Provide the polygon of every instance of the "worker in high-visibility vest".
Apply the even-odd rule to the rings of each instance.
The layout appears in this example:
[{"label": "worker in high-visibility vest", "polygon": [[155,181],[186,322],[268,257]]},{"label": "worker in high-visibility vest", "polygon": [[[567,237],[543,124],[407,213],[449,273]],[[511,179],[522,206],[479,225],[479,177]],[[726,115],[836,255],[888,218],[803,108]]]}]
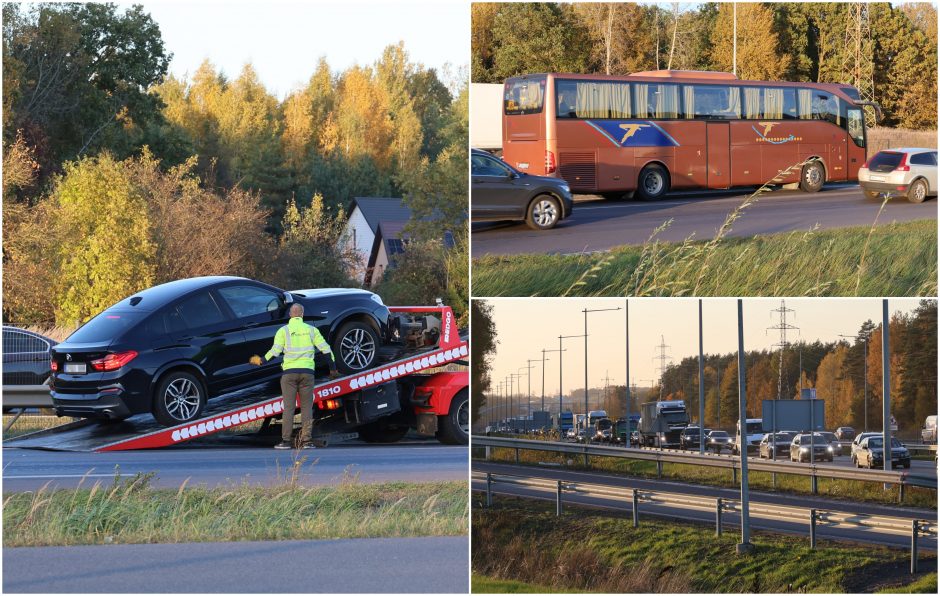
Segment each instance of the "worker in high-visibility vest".
[{"label": "worker in high-visibility vest", "polygon": [[297,396],[299,395],[301,414],[301,432],[299,446],[305,449],[314,448],[312,440],[315,357],[316,350],[330,356],[330,378],[338,377],[334,356],[329,345],[316,327],[306,324],[303,320],[304,307],[296,302],[289,309],[289,323],[277,331],[272,348],[265,355],[263,359],[257,355],[253,355],[248,362],[259,367],[264,362],[283,354],[281,385],[283,400],[282,429],[282,441],[275,445],[275,449],[292,449],[293,421]]}]

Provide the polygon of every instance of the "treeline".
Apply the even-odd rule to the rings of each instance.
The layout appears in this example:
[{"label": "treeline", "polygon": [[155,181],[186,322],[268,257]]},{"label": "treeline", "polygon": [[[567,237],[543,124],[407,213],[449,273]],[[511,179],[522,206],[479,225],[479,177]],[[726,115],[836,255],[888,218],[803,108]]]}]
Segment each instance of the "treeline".
[{"label": "treeline", "polygon": [[[124,296],[155,283],[190,275],[233,274],[252,276],[286,288],[353,285],[359,262],[344,246],[345,207],[354,196],[403,197],[412,210],[407,249],[379,286],[387,302],[430,302],[441,295],[466,319],[467,280],[467,85],[458,76],[449,81],[434,70],[411,62],[402,43],[387,48],[374,64],[333,72],[322,58],[307,84],[280,100],[265,88],[249,64],[232,80],[207,61],[188,79],[168,76],[169,55],[155,21],[139,6],[121,11],[113,4],[3,4],[3,79],[4,321],[72,325]],[[446,251],[442,239],[446,230],[454,235],[456,247]]]},{"label": "treeline", "polygon": [[[782,399],[799,399],[799,387],[816,389],[817,398],[825,400],[826,428],[831,430],[847,424],[858,430],[863,427],[865,414],[865,365],[867,337],[868,425],[869,429],[880,429],[882,422],[882,366],[881,325],[866,320],[856,332],[857,339],[832,342],[794,343],[783,352],[783,379],[779,384],[780,351],[748,351],[745,356],[748,417],[761,417],[762,401],[778,397],[778,382]],[[937,300],[924,300],[910,313],[895,313],[890,321],[891,412],[898,422],[900,432],[912,434],[922,427],[926,416],[937,413]],[[705,424],[712,427],[733,428],[738,417],[737,354],[705,355]],[[661,387],[654,387],[649,393],[657,397],[662,390],[663,399],[684,399],[695,419],[698,411],[698,357],[688,357],[664,371]],[[624,392],[621,385],[617,390],[622,405]]]},{"label": "treeline", "polygon": [[[740,79],[851,83],[880,103],[885,113],[884,125],[930,130],[937,127],[937,12],[935,4],[924,2],[899,4],[871,3],[859,14],[856,3],[781,2],[783,3],[737,3],[737,72]],[[668,69],[733,71],[733,3],[703,3],[685,11],[675,2],[671,10],[658,5],[626,3],[476,3],[472,5],[472,81],[497,84],[514,75],[539,72],[560,72],[625,74],[645,70]]]}]

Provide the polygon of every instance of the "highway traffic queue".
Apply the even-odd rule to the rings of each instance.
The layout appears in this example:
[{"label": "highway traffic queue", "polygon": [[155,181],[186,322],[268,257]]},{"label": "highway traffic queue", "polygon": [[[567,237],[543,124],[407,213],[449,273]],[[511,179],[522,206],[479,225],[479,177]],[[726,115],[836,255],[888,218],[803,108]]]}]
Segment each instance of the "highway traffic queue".
[{"label": "highway traffic queue", "polygon": [[[833,462],[836,457],[847,455],[855,468],[883,469],[884,438],[881,432],[856,432],[852,427],[842,426],[833,431],[767,430],[761,418],[747,418],[743,435],[738,422],[733,438],[726,430],[705,428],[692,424],[684,400],[666,400],[641,404],[641,413],[615,419],[609,418],[605,410],[590,410],[587,415],[565,411],[553,417],[546,412],[533,412],[531,416],[506,419],[486,428],[486,434],[529,434],[554,440],[586,444],[602,444],[647,449],[698,450],[703,445],[706,452],[717,454],[728,453],[739,456],[743,450],[750,456],[756,455],[762,459],[784,459],[798,463]],[[891,437],[891,467],[911,468],[911,453],[907,446],[895,437]],[[936,444],[937,416],[929,416],[925,421],[921,435],[924,445]],[[895,423],[891,430],[898,430]]]}]

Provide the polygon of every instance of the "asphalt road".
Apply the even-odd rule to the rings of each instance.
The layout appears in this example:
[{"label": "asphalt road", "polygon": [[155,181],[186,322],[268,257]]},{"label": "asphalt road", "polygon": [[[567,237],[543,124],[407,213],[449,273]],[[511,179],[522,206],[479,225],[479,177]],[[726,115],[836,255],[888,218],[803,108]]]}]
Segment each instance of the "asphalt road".
[{"label": "asphalt road", "polygon": [[[577,196],[573,214],[550,231],[533,231],[520,222],[477,222],[472,224],[472,256],[538,253],[566,254],[607,250],[617,245],[639,245],[647,241],[654,229],[672,218],[672,224],[656,237],[661,240],[679,242],[694,234],[694,239],[711,239],[729,214],[750,193],[737,190],[670,194],[666,200],[649,203],[636,200],[606,200],[596,196]],[[817,224],[822,228],[872,225],[880,207],[879,201],[865,199],[858,185],[833,184],[812,195],[798,190],[776,190],[764,195],[747,209],[730,232],[730,236],[747,236],[811,229]],[[892,199],[878,219],[879,225],[895,222],[937,218],[937,200],[932,198],[921,204],[910,203],[904,199]]]},{"label": "asphalt road", "polygon": [[[589,496],[565,493],[563,502],[616,510],[622,512],[632,510],[628,489],[650,490],[719,498],[740,499],[739,490],[699,485],[691,485],[669,480],[627,478],[599,472],[586,472],[546,468],[537,468],[485,462],[473,462],[473,471],[523,475],[534,474],[540,477],[576,482],[623,486],[625,495],[621,498]],[[905,507],[840,501],[819,496],[778,494],[750,490],[750,502],[814,508],[827,510],[918,519],[935,518],[936,512]],[[824,524],[817,524],[817,537],[860,541],[902,547],[910,547],[910,536],[884,534],[861,528],[857,529],[828,527]],[[645,514],[714,524],[715,516],[714,511],[702,511],[641,502],[639,509],[642,518]],[[555,501],[555,492],[498,483],[493,485],[494,493]],[[808,535],[808,525],[753,517],[751,522],[752,528]],[[723,523],[737,527],[740,523],[738,514],[727,512],[723,514]],[[924,549],[937,550],[936,538],[921,538],[920,544]],[[485,481],[473,480],[473,490],[485,490]]]},{"label": "asphalt road", "polygon": [[468,540],[464,536],[303,541],[118,545],[10,548],[3,548],[3,592],[16,593],[468,593]]},{"label": "asphalt road", "polygon": [[200,447],[101,453],[63,452],[7,448],[3,450],[3,491],[8,492],[35,490],[49,482],[54,486],[65,488],[77,486],[85,474],[84,486],[92,486],[97,479],[109,483],[118,465],[121,476],[155,472],[154,487],[177,487],[188,478],[188,485],[219,486],[244,483],[269,485],[287,477],[296,457],[302,459],[298,481],[305,486],[334,484],[355,476],[361,482],[426,482],[448,480],[466,480],[468,473],[468,448],[464,446],[444,446],[434,440],[390,445],[342,444],[321,449],[297,451],[278,451],[270,448],[248,447]]}]

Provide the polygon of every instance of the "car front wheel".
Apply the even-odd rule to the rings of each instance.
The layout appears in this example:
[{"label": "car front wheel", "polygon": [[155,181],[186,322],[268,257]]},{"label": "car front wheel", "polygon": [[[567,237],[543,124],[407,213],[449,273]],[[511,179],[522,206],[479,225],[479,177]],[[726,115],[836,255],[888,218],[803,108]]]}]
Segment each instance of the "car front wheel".
[{"label": "car front wheel", "polygon": [[342,374],[353,374],[371,367],[375,365],[380,342],[378,334],[372,326],[367,323],[356,321],[352,321],[343,325],[335,336],[332,348],[336,361],[336,366]]},{"label": "car front wheel", "polygon": [[176,371],[168,374],[161,379],[154,397],[153,415],[160,424],[168,427],[186,423],[198,418],[204,408],[207,401],[206,391],[200,379],[190,372]]},{"label": "car front wheel", "polygon": [[536,230],[547,230],[553,228],[561,218],[561,209],[560,204],[556,198],[548,195],[538,195],[530,204],[527,211],[526,222],[529,227]]}]

